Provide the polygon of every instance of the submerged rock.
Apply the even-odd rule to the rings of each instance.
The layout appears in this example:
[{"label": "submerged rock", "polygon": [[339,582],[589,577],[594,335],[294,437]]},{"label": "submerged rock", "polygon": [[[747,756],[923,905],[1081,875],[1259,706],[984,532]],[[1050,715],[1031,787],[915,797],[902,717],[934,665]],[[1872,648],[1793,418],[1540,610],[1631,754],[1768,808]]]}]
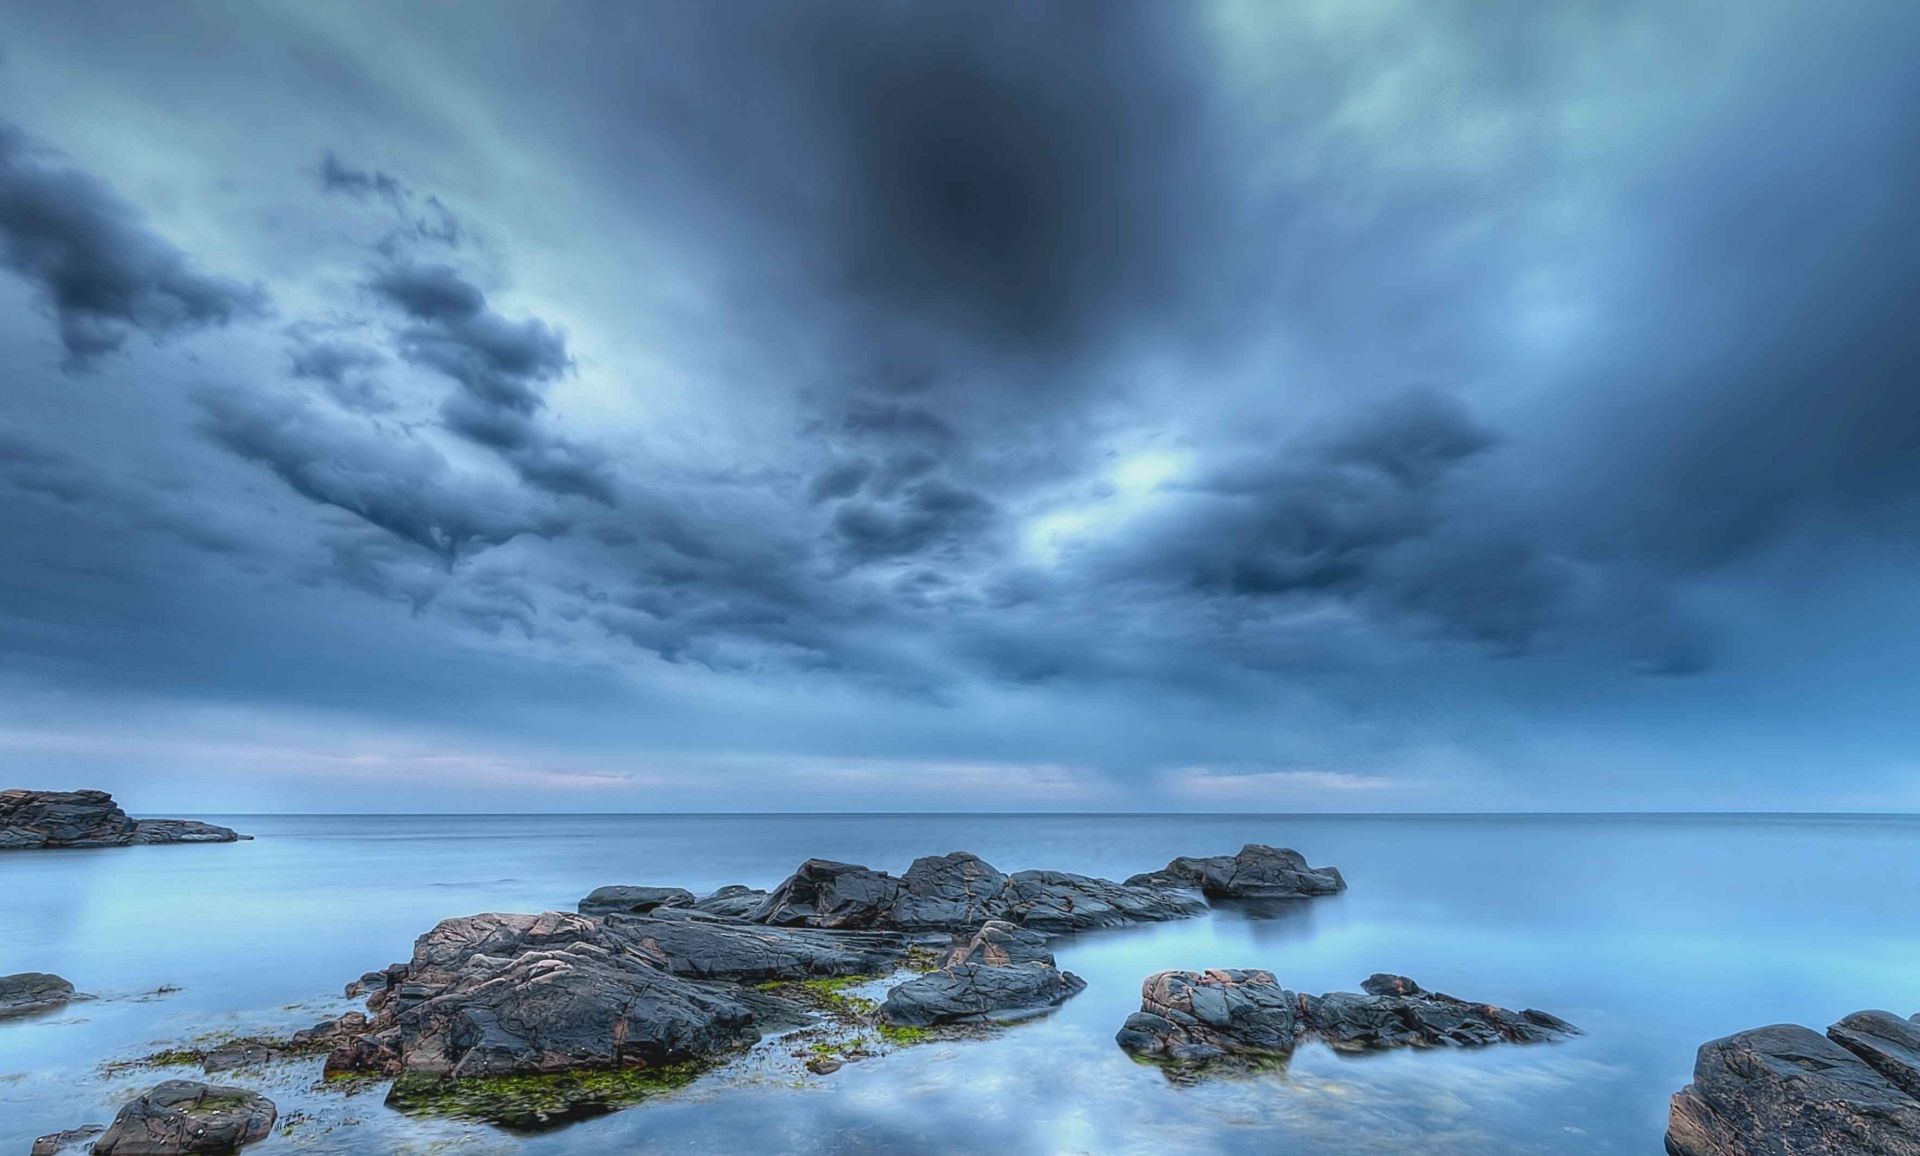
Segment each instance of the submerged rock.
[{"label": "submerged rock", "polygon": [[212,1086],[194,1081],[170,1080],[157,1085],[125,1106],[91,1151],[97,1156],[172,1156],[189,1153],[230,1153],[268,1136],[277,1118],[276,1106],[265,1097],[243,1088]]},{"label": "submerged rock", "polygon": [[1209,898],[1244,899],[1274,899],[1333,895],[1346,889],[1344,878],[1335,867],[1310,867],[1304,857],[1294,850],[1247,843],[1238,854],[1227,856],[1175,858],[1162,870],[1134,876],[1125,881],[1131,886],[1180,886],[1196,888]]},{"label": "submerged rock", "polygon": [[134,820],[116,805],[109,793],[96,790],[66,791],[0,790],[0,849],[83,848],[190,842],[232,842],[245,837],[228,828],[190,820],[160,819]]},{"label": "submerged rock", "polygon": [[[1673,1097],[1665,1143],[1671,1156],[1915,1156],[1920,1153],[1920,1103],[1848,1048],[1805,1027],[1780,1023],[1714,1040],[1699,1048],[1692,1082]],[[1855,1039],[1859,1023],[1841,1034]]]},{"label": "submerged rock", "polygon": [[0,977],[0,1018],[28,1015],[62,1008],[75,998],[75,990],[72,984],[60,976],[49,973],[25,972]]},{"label": "submerged rock", "polygon": [[1033,961],[1000,965],[965,963],[930,972],[892,988],[877,1014],[883,1023],[912,1027],[926,1027],[958,1021],[1023,1018],[1053,1008],[1087,987],[1083,980],[1071,973],[1058,970],[1051,962]]},{"label": "submerged rock", "polygon": [[1519,1012],[1430,992],[1403,976],[1371,976],[1363,993],[1338,992],[1316,997],[1298,994],[1281,987],[1270,972],[1258,970],[1215,970],[1204,972],[1161,972],[1143,982],[1141,1011],[1131,1015],[1115,1038],[1122,1048],[1137,1056],[1192,1064],[1232,1056],[1284,1058],[1308,1038],[1317,1038],[1338,1050],[1367,1050],[1400,1047],[1472,1046],[1542,1042],[1578,1032],[1556,1016],[1530,1009]]},{"label": "submerged rock", "polygon": [[660,887],[613,885],[598,888],[578,902],[578,912],[587,915],[602,915],[615,913],[642,914],[663,907],[693,907],[696,899],[690,891],[676,887]]}]

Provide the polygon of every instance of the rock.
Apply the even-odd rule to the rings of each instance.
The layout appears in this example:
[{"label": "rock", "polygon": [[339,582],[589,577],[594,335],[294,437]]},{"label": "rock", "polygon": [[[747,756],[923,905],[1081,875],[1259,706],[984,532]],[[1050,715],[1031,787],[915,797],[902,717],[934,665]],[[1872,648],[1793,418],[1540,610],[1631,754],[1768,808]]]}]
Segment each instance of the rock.
[{"label": "rock", "polygon": [[1178,857],[1161,870],[1131,877],[1125,882],[1130,886],[1179,886],[1196,888],[1209,898],[1242,899],[1276,899],[1331,895],[1346,890],[1346,883],[1337,868],[1312,868],[1296,850],[1247,843],[1236,855],[1204,858]]},{"label": "rock", "polygon": [[0,1018],[28,1015],[59,1009],[75,998],[75,989],[69,981],[51,973],[25,972],[0,977]]},{"label": "rock", "polygon": [[241,1088],[212,1086],[195,1081],[171,1080],[159,1084],[125,1106],[92,1150],[96,1156],[170,1156],[187,1153],[230,1153],[268,1136],[278,1116],[273,1102],[258,1094]]},{"label": "rock", "polygon": [[694,908],[720,917],[746,919],[766,901],[769,893],[763,890],[736,884],[725,886],[695,902]]},{"label": "rock", "polygon": [[844,1066],[844,1061],[837,1058],[826,1056],[817,1056],[807,1061],[806,1066],[809,1071],[818,1075],[826,1075],[837,1071]]},{"label": "rock", "polygon": [[861,866],[809,858],[748,917],[753,921],[781,926],[803,926],[819,928],[867,928],[885,925],[899,889],[899,880]]},{"label": "rock", "polygon": [[57,1156],[67,1149],[88,1141],[106,1131],[106,1125],[90,1124],[38,1137],[34,1140],[29,1156]]},{"label": "rock", "polygon": [[925,1027],[957,1021],[1022,1018],[1057,1006],[1086,987],[1085,981],[1046,962],[1034,961],[1003,965],[964,963],[928,973],[891,988],[877,1015],[883,1022],[902,1026]]},{"label": "rock", "polygon": [[107,792],[92,790],[64,792],[13,789],[0,792],[0,849],[83,848],[182,842],[229,842],[244,838],[228,828],[187,820],[134,820],[118,807]]},{"label": "rock", "polygon": [[661,907],[692,907],[696,899],[691,892],[677,887],[659,887],[614,885],[600,887],[578,903],[578,911],[585,915],[602,915],[615,913],[643,914]]},{"label": "rock", "polygon": [[279,1059],[280,1053],[264,1044],[250,1042],[216,1049],[206,1054],[201,1061],[202,1070],[210,1075],[239,1068],[260,1067]]},{"label": "rock", "polygon": [[1692,1082],[1672,1098],[1666,1148],[1672,1156],[1913,1156],[1920,1153],[1920,1104],[1854,1053],[1808,1028],[1780,1023],[1711,1041],[1699,1049]]},{"label": "rock", "polygon": [[1141,1011],[1130,1015],[1115,1040],[1132,1055],[1189,1063],[1236,1055],[1288,1056],[1295,1048],[1301,1028],[1298,997],[1278,984],[1270,972],[1255,970],[1210,970],[1202,973],[1173,971],[1152,974],[1143,982]]},{"label": "rock", "polygon": [[1055,963],[1045,935],[999,920],[989,920],[970,936],[955,936],[954,945],[939,965],[947,968],[973,963],[997,966],[1033,962]]},{"label": "rock", "polygon": [[1920,1099],[1920,1023],[1882,1011],[1869,1010],[1853,1013],[1830,1027],[1826,1033],[1828,1038],[1855,1055],[1908,1096]]},{"label": "rock", "polygon": [[657,966],[677,976],[748,983],[879,973],[899,966],[907,958],[907,943],[900,935],[883,932],[833,932],[802,928],[773,927],[719,919],[685,919],[683,911],[670,910],[647,917],[609,916],[609,930],[647,954]]},{"label": "rock", "polygon": [[940,931],[976,926],[987,920],[1002,917],[1011,906],[1009,877],[970,852],[956,852],[941,856],[916,858],[903,877],[886,922],[891,926],[907,932]]},{"label": "rock", "polygon": [[289,1038],[288,1043],[291,1048],[306,1050],[332,1047],[367,1030],[368,1020],[365,1014],[355,1011],[350,1011],[335,1019],[322,1021],[309,1028],[296,1031]]},{"label": "rock", "polygon": [[1191,917],[1207,910],[1204,902],[1184,890],[1156,885],[1131,885],[1059,871],[1021,871],[1010,876],[1010,905],[1002,919],[1042,932],[1061,933],[1148,922],[1161,922]]},{"label": "rock", "polygon": [[1179,1062],[1204,1061],[1229,1056],[1287,1056],[1303,1040],[1315,1036],[1337,1050],[1366,1050],[1399,1047],[1469,1046],[1543,1042],[1578,1032],[1558,1017],[1531,1010],[1517,1012],[1426,991],[1407,977],[1379,975],[1369,978],[1366,993],[1336,992],[1315,998],[1282,989],[1269,972],[1220,970],[1204,972],[1161,972],[1144,982],[1141,1011],[1130,1016],[1115,1039],[1129,1053]]}]

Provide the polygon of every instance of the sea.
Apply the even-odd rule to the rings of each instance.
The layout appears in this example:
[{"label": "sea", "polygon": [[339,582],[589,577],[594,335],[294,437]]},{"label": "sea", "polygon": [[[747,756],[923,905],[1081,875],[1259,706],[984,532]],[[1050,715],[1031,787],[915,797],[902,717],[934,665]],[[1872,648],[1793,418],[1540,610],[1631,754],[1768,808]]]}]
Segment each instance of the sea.
[{"label": "sea", "polygon": [[[1783,1021],[1822,1027],[1857,1009],[1920,1010],[1920,817],[1831,815],[723,815],[200,815],[256,836],[250,843],[0,853],[0,972],[53,971],[97,997],[45,1016],[0,1023],[0,1153],[25,1153],[36,1135],[110,1119],[120,1104],[161,1078],[197,1072],[121,1065],[152,1053],[226,1035],[285,1031],[358,1006],[341,992],[359,974],[408,957],[413,940],[444,917],[492,911],[568,910],[600,884],[772,887],[810,856],[901,872],[917,856],[971,850],[1004,870],[1054,868],[1120,879],[1184,855],[1228,854],[1249,841],[1288,846],[1344,873],[1350,889],[1337,897],[1273,904],[1221,904],[1199,919],[1065,937],[1055,953],[1088,987],[1054,1013],[973,1038],[921,1043],[820,1076],[775,1070],[759,1077],[709,1076],[614,1114],[528,1134],[460,1120],[410,1118],[385,1107],[378,1088],[352,1094],[320,1085],[318,1058],[222,1078],[263,1089],[281,1108],[281,1127],[248,1153],[1270,1153],[1659,1153],[1670,1095],[1688,1081],[1698,1045],[1731,1032]],[[1551,1011],[1584,1029],[1565,1043],[1343,1055],[1309,1043],[1283,1068],[1185,1081],[1129,1059],[1112,1041],[1153,971],[1261,967],[1300,992],[1354,990],[1372,972],[1396,972],[1465,999]]]}]

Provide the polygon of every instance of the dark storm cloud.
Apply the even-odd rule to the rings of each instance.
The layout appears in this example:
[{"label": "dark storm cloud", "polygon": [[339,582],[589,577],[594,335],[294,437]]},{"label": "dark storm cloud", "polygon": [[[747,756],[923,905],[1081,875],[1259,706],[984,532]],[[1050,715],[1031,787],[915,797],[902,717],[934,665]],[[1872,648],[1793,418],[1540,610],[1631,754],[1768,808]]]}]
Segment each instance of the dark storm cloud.
[{"label": "dark storm cloud", "polygon": [[293,377],[320,382],[336,401],[347,408],[368,413],[386,412],[394,409],[394,402],[381,385],[375,372],[390,363],[389,357],[373,345],[330,326],[303,324],[290,327],[288,356]]},{"label": "dark storm cloud", "polygon": [[102,183],[13,126],[0,121],[0,263],[33,284],[55,317],[69,368],[84,368],[120,348],[135,330],[158,341],[192,329],[218,325],[265,310],[266,296],[259,288],[199,272],[185,254],[146,228],[139,212]]},{"label": "dark storm cloud", "polygon": [[364,199],[377,199],[388,207],[400,222],[400,236],[383,243],[390,248],[401,238],[424,240],[457,248],[465,236],[460,222],[438,197],[432,195],[420,196],[412,187],[395,176],[384,171],[355,169],[342,162],[331,150],[324,154],[319,170],[322,191]]}]

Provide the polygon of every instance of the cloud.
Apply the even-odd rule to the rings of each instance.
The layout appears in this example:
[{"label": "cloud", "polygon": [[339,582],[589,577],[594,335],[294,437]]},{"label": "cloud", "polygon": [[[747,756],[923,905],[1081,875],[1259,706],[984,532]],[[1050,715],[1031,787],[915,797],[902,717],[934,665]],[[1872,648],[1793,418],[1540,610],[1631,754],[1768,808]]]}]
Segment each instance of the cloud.
[{"label": "cloud", "polygon": [[121,348],[132,332],[141,332],[156,341],[265,312],[267,297],[260,288],[199,272],[183,253],[145,227],[138,212],[101,183],[13,126],[0,121],[0,263],[32,284],[55,318],[69,369],[84,369]]}]

